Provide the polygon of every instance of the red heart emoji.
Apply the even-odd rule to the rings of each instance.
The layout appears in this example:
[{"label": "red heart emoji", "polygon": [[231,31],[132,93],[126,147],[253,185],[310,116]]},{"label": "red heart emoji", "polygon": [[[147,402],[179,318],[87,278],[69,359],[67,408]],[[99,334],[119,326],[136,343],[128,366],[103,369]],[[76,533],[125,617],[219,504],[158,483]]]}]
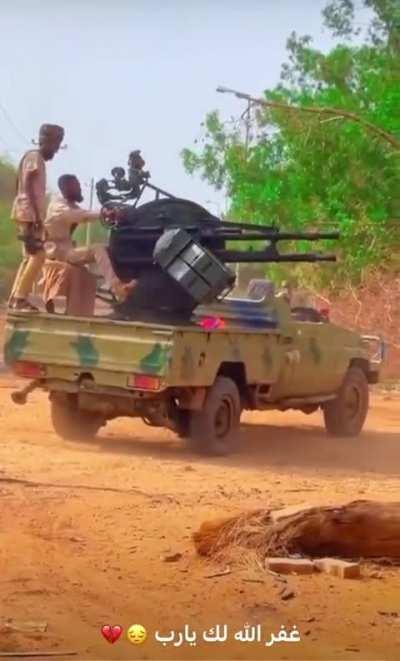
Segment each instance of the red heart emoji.
[{"label": "red heart emoji", "polygon": [[113,644],[118,640],[121,635],[123,630],[120,625],[102,625],[101,632],[103,636],[109,643]]}]

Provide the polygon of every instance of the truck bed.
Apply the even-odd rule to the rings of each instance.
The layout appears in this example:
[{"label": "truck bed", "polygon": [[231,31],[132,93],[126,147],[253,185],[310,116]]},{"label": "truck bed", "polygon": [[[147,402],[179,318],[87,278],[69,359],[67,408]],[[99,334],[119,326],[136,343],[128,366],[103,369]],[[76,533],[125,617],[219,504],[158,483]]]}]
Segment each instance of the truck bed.
[{"label": "truck bed", "polygon": [[159,377],[160,389],[166,386],[205,386],[213,384],[219,363],[251,359],[252,378],[257,381],[265,379],[265,369],[272,381],[277,378],[281,351],[278,345],[278,331],[273,328],[263,329],[232,327],[209,332],[195,325],[180,326],[143,323],[127,321],[117,321],[99,317],[81,318],[40,313],[9,312],[6,324],[5,362],[9,365],[21,364],[21,376],[26,364],[40,364],[45,378],[76,381],[89,372],[97,384],[125,388],[134,375],[147,375]]},{"label": "truck bed", "polygon": [[28,378],[71,383],[77,383],[89,376],[93,386],[117,388],[121,390],[145,390],[162,391],[167,389],[207,387],[213,385],[217,376],[223,374],[244,385],[266,388],[271,402],[294,397],[317,397],[336,393],[350,366],[356,364],[363,369],[370,383],[377,382],[380,362],[372,361],[365,337],[329,322],[298,319],[281,296],[258,301],[228,298],[207,308],[196,309],[197,321],[208,315],[221,318],[226,325],[209,331],[196,323],[196,318],[186,325],[115,320],[102,317],[79,317],[10,311],[7,317],[4,355],[5,361],[16,373]]}]

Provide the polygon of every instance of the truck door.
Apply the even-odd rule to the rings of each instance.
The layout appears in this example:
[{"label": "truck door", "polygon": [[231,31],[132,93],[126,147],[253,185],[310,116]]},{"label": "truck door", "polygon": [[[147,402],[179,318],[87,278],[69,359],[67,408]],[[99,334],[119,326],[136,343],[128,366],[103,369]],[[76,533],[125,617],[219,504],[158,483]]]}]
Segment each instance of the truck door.
[{"label": "truck door", "polygon": [[279,387],[279,394],[285,397],[290,396],[302,396],[322,394],[329,394],[337,388],[338,369],[343,375],[343,369],[338,363],[338,347],[332,340],[332,331],[329,324],[304,321],[296,321],[289,325],[280,337],[283,363]]}]

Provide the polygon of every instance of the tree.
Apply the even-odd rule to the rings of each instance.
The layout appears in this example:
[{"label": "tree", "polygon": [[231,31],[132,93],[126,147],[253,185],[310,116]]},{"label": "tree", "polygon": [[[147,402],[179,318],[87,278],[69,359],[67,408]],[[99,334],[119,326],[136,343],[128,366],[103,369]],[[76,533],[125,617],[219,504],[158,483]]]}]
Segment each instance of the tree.
[{"label": "tree", "polygon": [[16,186],[16,175],[15,168],[4,159],[0,161],[0,299],[7,294],[10,284],[10,280],[14,269],[20,258],[21,248],[19,244],[16,240],[16,231],[15,224],[10,218],[10,213],[12,201],[15,194]]},{"label": "tree", "polygon": [[[292,33],[287,42],[288,62],[283,65],[280,82],[275,89],[265,91],[265,99],[279,106],[255,110],[249,142],[245,142],[239,123],[228,128],[215,110],[206,117],[203,143],[200,150],[185,149],[182,155],[186,171],[199,174],[217,188],[225,188],[230,200],[230,215],[257,223],[270,222],[293,229],[338,225],[342,231],[341,260],[337,268],[317,271],[339,279],[350,276],[356,281],[368,265],[390,261],[394,250],[400,246],[400,152],[395,148],[400,140],[400,7],[398,0],[363,0],[364,7],[370,10],[372,17],[365,34],[360,35],[353,0],[332,0],[323,11],[324,24],[338,40],[334,48],[325,54],[313,48],[311,38]],[[343,116],[318,112],[287,112],[287,105],[307,108],[336,108],[356,116],[362,121],[350,121]],[[383,140],[379,131],[393,137],[392,142]],[[367,123],[377,128],[376,132],[367,129]]]}]

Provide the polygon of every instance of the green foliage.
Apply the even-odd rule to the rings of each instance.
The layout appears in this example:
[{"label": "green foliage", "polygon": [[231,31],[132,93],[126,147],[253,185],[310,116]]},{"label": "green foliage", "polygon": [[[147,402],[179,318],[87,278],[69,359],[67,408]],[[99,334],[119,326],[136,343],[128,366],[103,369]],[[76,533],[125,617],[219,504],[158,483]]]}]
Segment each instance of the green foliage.
[{"label": "green foliage", "polygon": [[[99,222],[95,222],[90,224],[90,232],[89,236],[91,244],[96,243],[103,243],[108,241],[108,232],[106,228],[102,226]],[[74,239],[78,245],[86,245],[87,228],[86,224],[83,224],[77,228],[74,233]]]},{"label": "green foliage", "polygon": [[16,173],[14,167],[4,159],[0,159],[0,202],[7,203],[11,203],[13,197],[15,193],[16,185]]},{"label": "green foliage", "polygon": [[13,197],[15,193],[16,181],[16,176],[15,169],[6,160],[0,160],[0,298],[2,298],[8,291],[15,268],[20,258],[21,252],[21,245],[16,239],[15,224],[10,218],[10,211]]},{"label": "green foliage", "polygon": [[[303,107],[334,108],[355,113],[362,121],[356,122],[340,117],[270,108],[257,112],[247,148],[240,125],[227,129],[216,111],[206,117],[203,147],[196,151],[185,149],[182,155],[186,170],[192,174],[196,172],[217,188],[225,188],[230,200],[230,217],[262,224],[274,223],[289,229],[322,228],[339,226],[342,236],[339,250],[341,259],[337,267],[313,268],[315,276],[339,282],[345,278],[359,279],[366,267],[383,262],[387,265],[400,246],[400,152],[361,122],[366,121],[400,140],[400,3],[396,0],[364,0],[364,5],[373,11],[372,21],[362,43],[356,46],[349,40],[357,31],[353,0],[333,0],[323,12],[325,24],[340,41],[326,54],[314,49],[310,38],[291,35],[287,41],[288,61],[282,68],[281,81],[276,88],[265,92],[266,100]],[[301,272],[309,277],[310,269],[301,268]]]},{"label": "green foliage", "polygon": [[5,204],[0,201],[0,300],[6,296],[11,286],[13,276],[21,256],[21,244],[16,238],[15,223],[10,218],[10,206]]},{"label": "green foliage", "polygon": [[0,268],[8,268],[14,266],[18,261],[21,251],[19,241],[17,244],[15,223],[10,218],[10,208],[5,206],[0,205]]}]

